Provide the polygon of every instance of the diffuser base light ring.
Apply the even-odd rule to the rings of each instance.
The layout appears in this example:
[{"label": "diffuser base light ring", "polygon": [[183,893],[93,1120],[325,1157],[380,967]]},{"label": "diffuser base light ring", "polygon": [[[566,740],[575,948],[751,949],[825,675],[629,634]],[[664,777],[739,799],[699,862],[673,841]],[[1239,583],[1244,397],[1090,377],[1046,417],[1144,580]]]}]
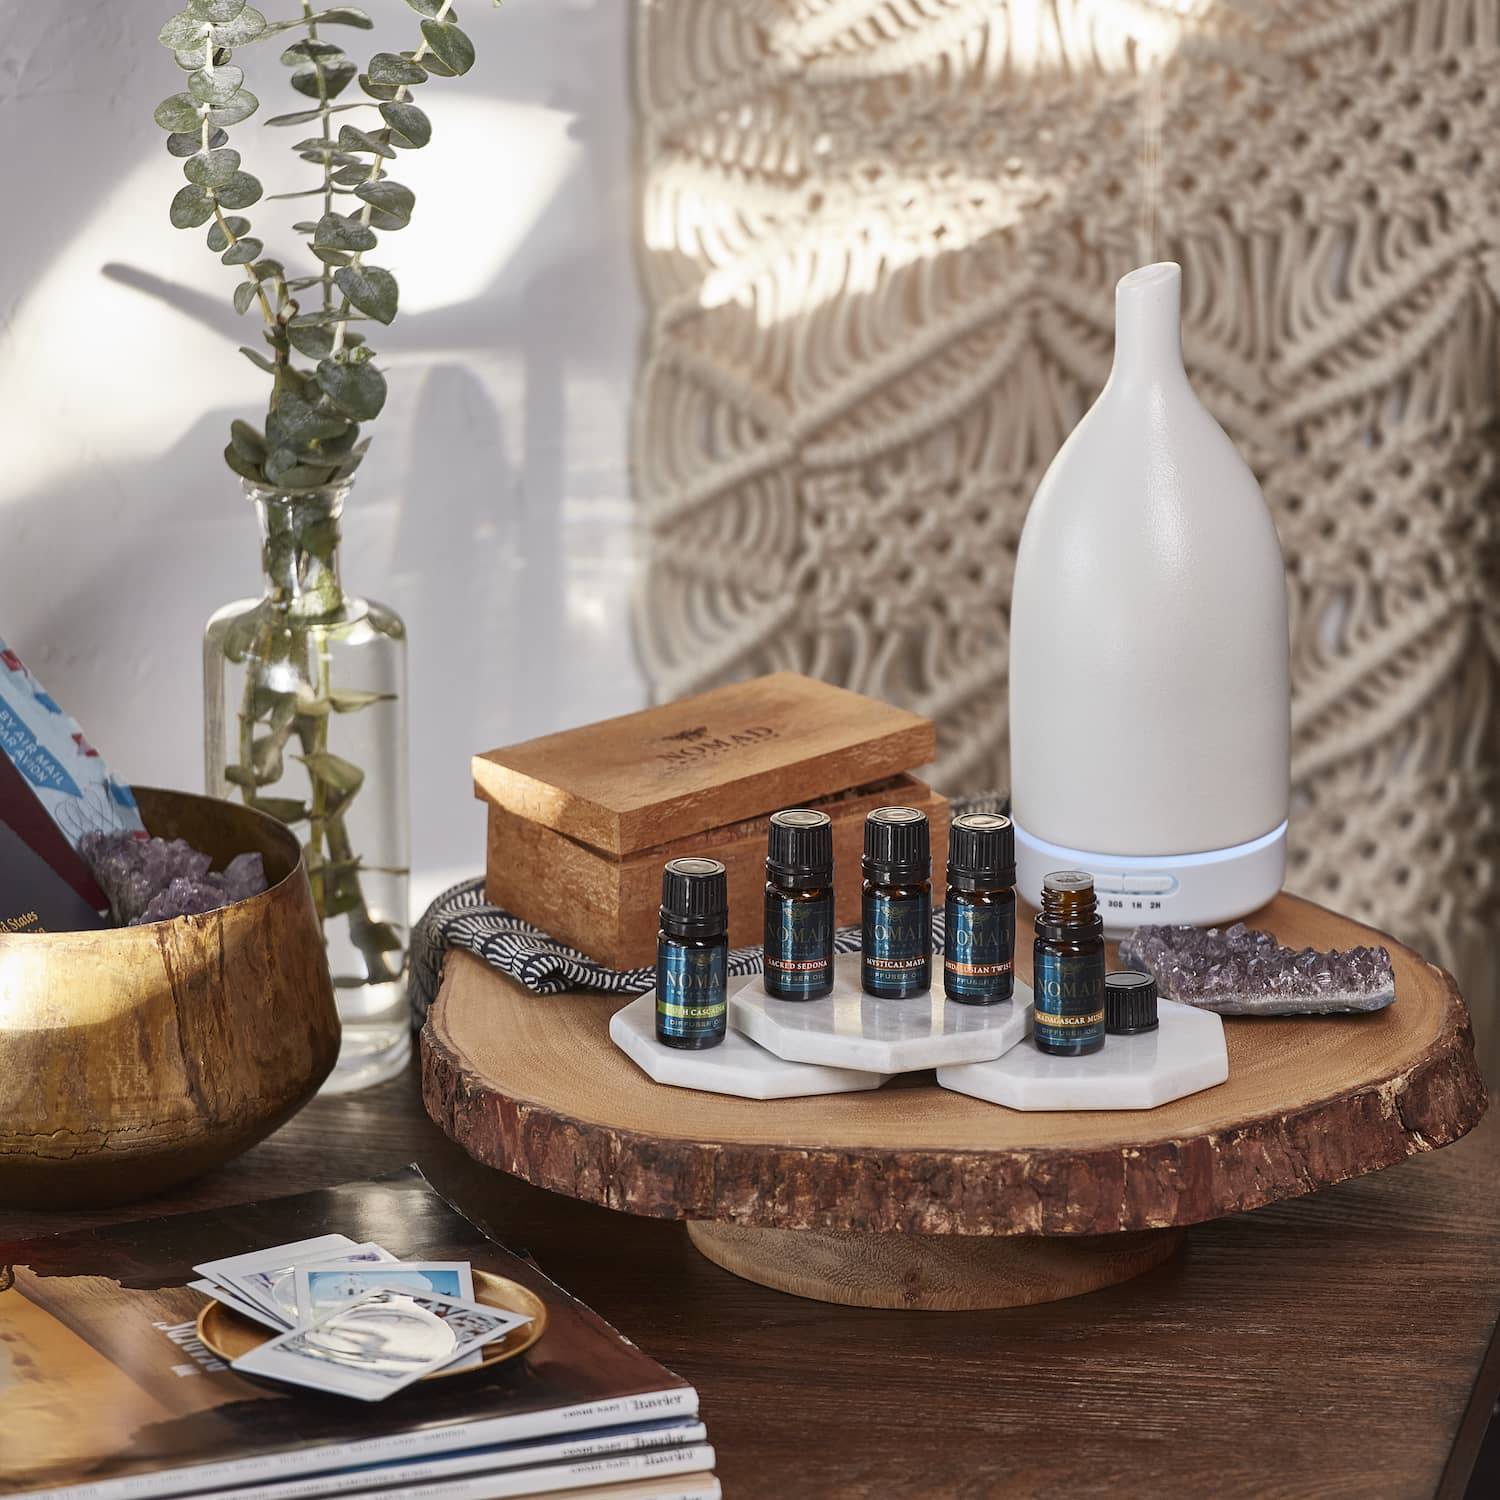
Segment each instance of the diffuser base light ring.
[{"label": "diffuser base light ring", "polygon": [[1039,906],[1044,875],[1060,869],[1080,869],[1094,875],[1100,913],[1108,936],[1118,936],[1143,924],[1190,924],[1208,927],[1237,919],[1260,908],[1280,891],[1285,874],[1288,825],[1285,821],[1260,838],[1228,848],[1175,855],[1122,856],[1075,849],[1040,839],[1016,822],[1017,891],[1026,901]]}]

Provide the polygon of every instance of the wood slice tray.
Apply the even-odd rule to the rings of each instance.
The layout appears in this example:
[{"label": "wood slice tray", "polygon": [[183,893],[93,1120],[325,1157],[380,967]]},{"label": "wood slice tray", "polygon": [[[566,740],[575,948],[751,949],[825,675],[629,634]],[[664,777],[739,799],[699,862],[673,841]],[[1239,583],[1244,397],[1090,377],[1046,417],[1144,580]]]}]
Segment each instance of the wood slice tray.
[{"label": "wood slice tray", "polygon": [[[1048,1300],[1135,1276],[1172,1252],[1185,1226],[1310,1192],[1457,1140],[1479,1120],[1486,1104],[1466,1010],[1451,977],[1382,933],[1285,894],[1248,920],[1295,948],[1385,944],[1394,962],[1398,1002],[1377,1014],[1320,1018],[1225,1018],[1231,1077],[1226,1084],[1151,1110],[1021,1114],[938,1088],[931,1074],[909,1075],[873,1092],[773,1101],[747,1100],[654,1084],[608,1040],[607,1024],[620,996],[533,996],[466,954],[453,953],[422,1037],[423,1098],[430,1116],[474,1158],[545,1188],[635,1214],[687,1219],[697,1248],[738,1274],[805,1295],[869,1306],[991,1306]],[[1016,969],[1028,981],[1030,943],[1019,942]]]}]

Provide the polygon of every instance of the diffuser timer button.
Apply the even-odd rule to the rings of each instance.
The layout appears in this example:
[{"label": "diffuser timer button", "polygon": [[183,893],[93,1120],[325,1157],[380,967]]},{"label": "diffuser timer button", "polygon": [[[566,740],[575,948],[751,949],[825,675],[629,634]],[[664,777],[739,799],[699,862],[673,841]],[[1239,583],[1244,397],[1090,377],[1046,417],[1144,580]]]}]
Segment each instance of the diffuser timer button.
[{"label": "diffuser timer button", "polygon": [[1132,894],[1162,895],[1168,893],[1176,888],[1177,882],[1173,877],[1166,875],[1153,875],[1149,876],[1129,876],[1124,878],[1123,891]]},{"label": "diffuser timer button", "polygon": [[1095,874],[1094,878],[1096,891],[1107,893],[1120,893],[1127,889],[1125,877],[1117,874]]}]

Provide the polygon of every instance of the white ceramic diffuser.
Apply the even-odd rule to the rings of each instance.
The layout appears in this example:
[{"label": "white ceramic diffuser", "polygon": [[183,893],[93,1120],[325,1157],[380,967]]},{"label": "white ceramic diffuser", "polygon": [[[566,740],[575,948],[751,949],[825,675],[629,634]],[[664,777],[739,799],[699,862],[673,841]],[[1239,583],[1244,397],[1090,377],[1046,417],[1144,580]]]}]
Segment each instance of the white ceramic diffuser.
[{"label": "white ceramic diffuser", "polygon": [[1163,262],[1128,273],[1116,286],[1116,350],[1109,381],[1043,476],[1025,522],[1014,579],[1010,651],[1011,772],[1019,889],[1035,905],[1046,872],[1071,867],[1094,873],[1107,931],[1120,932],[1144,922],[1216,923],[1247,914],[1274,895],[1283,882],[1289,795],[1290,710],[1288,617],[1283,561],[1273,521],[1252,472],[1190,387],[1180,353],[1180,266]]}]

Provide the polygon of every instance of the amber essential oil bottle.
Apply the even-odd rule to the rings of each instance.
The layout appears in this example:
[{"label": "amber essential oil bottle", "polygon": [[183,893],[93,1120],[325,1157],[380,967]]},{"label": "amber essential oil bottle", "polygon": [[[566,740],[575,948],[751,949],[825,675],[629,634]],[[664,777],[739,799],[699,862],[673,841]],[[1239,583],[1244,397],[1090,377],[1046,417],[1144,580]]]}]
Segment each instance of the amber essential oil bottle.
[{"label": "amber essential oil bottle", "polygon": [[1041,909],[1035,920],[1033,1038],[1038,1049],[1052,1055],[1075,1056],[1099,1051],[1105,1040],[1105,947],[1092,876],[1081,871],[1061,871],[1044,876]]},{"label": "amber essential oil bottle", "polygon": [[690,857],[672,860],[664,867],[656,978],[655,1033],[659,1042],[677,1049],[702,1049],[720,1045],[727,1031],[727,885],[725,865],[713,859]]},{"label": "amber essential oil bottle", "polygon": [[863,864],[861,984],[865,993],[882,998],[903,998],[925,993],[931,988],[931,927],[930,834],[927,816],[918,809],[885,806],[870,813],[866,820]]},{"label": "amber essential oil bottle", "polygon": [[950,825],[945,916],[944,988],[948,999],[982,1006],[1012,999],[1015,934],[1015,836],[1010,818],[997,814],[975,813],[955,817]]},{"label": "amber essential oil bottle", "polygon": [[769,825],[764,914],[764,991],[770,997],[799,1001],[820,999],[832,992],[834,977],[834,909],[832,825],[827,813],[809,809],[791,809],[772,814]]}]

